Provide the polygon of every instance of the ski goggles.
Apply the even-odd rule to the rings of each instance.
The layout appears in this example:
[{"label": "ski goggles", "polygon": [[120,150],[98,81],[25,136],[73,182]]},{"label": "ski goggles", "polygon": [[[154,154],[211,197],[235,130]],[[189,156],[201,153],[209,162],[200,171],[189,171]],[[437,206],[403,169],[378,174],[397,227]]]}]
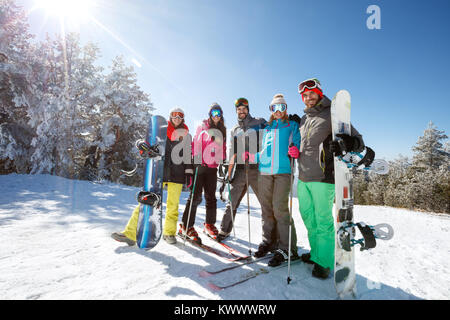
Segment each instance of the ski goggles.
[{"label": "ski goggles", "polygon": [[283,112],[287,110],[287,104],[280,103],[282,104],[273,104],[269,106],[270,111],[273,113],[277,112],[278,111]]},{"label": "ski goggles", "polygon": [[212,110],[211,111],[211,117],[214,117],[218,116],[216,117],[221,117],[222,113],[219,109],[214,109]]},{"label": "ski goggles", "polygon": [[300,83],[298,87],[298,91],[301,95],[305,90],[306,89],[311,89],[309,90],[316,88],[320,89],[322,92],[322,89],[320,83],[317,79],[308,79],[310,80],[306,80]]},{"label": "ski goggles", "polygon": [[172,112],[170,115],[171,118],[174,119],[178,118],[179,119],[183,120],[184,118],[184,114],[181,112]]},{"label": "ski goggles", "polygon": [[245,98],[240,98],[236,100],[235,101],[235,107],[238,108],[239,106],[243,106],[248,107],[249,105],[248,100]]}]

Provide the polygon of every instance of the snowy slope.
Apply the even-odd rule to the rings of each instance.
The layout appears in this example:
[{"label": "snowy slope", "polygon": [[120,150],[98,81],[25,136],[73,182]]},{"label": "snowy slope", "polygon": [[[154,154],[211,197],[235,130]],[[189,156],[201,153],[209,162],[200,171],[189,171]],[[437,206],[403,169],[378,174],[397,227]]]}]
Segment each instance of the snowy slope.
[{"label": "snowy slope", "polygon": [[[332,277],[326,281],[311,278],[311,266],[299,263],[292,266],[292,283],[286,286],[287,268],[261,275],[238,286],[217,292],[208,289],[207,282],[213,280],[219,283],[247,272],[251,267],[236,270],[207,278],[200,277],[199,272],[205,268],[217,268],[229,262],[180,242],[175,247],[162,242],[153,250],[148,252],[116,242],[110,238],[110,232],[123,230],[135,204],[136,188],[112,184],[96,184],[84,181],[75,181],[47,175],[0,175],[0,299],[226,299],[336,299]],[[357,284],[360,299],[450,299],[450,272],[447,265],[450,260],[449,216],[382,207],[355,206],[356,220],[373,224],[388,222],[395,228],[394,240],[386,242],[379,241],[376,250],[357,253]],[[230,243],[245,253],[248,249],[247,209],[244,202],[239,209],[236,220],[236,237]],[[251,194],[251,238],[253,252],[261,239],[260,209],[255,197]],[[309,250],[305,229],[298,212],[297,200],[294,199],[294,215],[301,252]],[[200,226],[204,219],[205,210],[203,203],[199,208],[196,225]],[[225,205],[218,200],[218,227]],[[181,198],[180,217],[187,197],[186,192]],[[205,239],[208,244],[216,245]]]}]

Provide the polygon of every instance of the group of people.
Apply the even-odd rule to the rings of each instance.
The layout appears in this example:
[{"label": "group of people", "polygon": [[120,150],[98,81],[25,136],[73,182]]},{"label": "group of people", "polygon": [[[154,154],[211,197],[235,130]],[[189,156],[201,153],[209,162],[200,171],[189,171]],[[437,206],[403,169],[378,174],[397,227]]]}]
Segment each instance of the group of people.
[{"label": "group of people", "polygon": [[[334,265],[335,230],[332,210],[334,199],[334,154],[352,151],[361,152],[364,148],[364,143],[360,134],[352,126],[351,135],[342,136],[343,144],[332,139],[330,99],[324,95],[318,79],[309,79],[300,83],[298,90],[305,105],[304,115],[288,114],[286,100],[282,94],[275,95],[270,104],[270,120],[252,117],[249,112],[249,101],[244,98],[236,99],[235,104],[238,122],[231,130],[229,142],[227,139],[222,107],[216,103],[211,104],[208,116],[197,129],[193,138],[189,135],[189,131],[184,121],[185,113],[178,107],[171,110],[168,123],[164,170],[164,183],[167,187],[167,202],[163,233],[163,239],[172,245],[176,243],[179,201],[183,185],[190,187],[191,193],[186,203],[178,233],[193,241],[202,242],[194,226],[197,209],[204,193],[206,214],[203,230],[208,236],[219,241],[226,239],[232,231],[237,208],[251,186],[261,206],[262,239],[254,256],[260,258],[273,251],[273,257],[268,261],[268,266],[276,266],[289,259],[299,259],[314,266],[312,273],[314,277],[326,279]],[[307,230],[311,251],[298,256],[296,231],[289,205],[289,195],[291,191],[294,160],[298,162],[298,176],[297,193],[300,213]],[[218,170],[225,173],[225,181],[229,183],[229,197],[219,230],[215,227],[217,212],[216,190]],[[136,229],[139,210],[138,206],[134,211],[124,231],[111,234],[115,240],[134,245],[136,240]],[[189,148],[176,148],[185,152],[180,161],[174,161],[173,150],[180,142]]]}]

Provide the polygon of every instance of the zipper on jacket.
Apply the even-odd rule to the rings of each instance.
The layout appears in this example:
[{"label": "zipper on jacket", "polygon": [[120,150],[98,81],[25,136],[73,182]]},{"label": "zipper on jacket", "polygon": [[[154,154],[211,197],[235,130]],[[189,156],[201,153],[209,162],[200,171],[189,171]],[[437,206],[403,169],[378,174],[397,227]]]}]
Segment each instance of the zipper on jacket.
[{"label": "zipper on jacket", "polygon": [[275,147],[276,142],[277,130],[279,122],[279,120],[277,120],[277,123],[275,129],[274,141],[272,151],[272,159],[271,170],[271,174],[273,174],[274,158],[276,148]]}]

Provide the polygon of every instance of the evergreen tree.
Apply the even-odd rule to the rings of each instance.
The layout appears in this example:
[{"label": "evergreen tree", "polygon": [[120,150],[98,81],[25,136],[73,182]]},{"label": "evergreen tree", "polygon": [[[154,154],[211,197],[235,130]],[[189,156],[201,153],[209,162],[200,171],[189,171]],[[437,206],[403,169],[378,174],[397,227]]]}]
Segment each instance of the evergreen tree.
[{"label": "evergreen tree", "polygon": [[[99,176],[112,181],[118,181],[120,167],[127,168],[132,168],[138,159],[134,141],[145,136],[149,120],[153,108],[148,94],[144,93],[137,84],[137,79],[133,67],[125,65],[123,57],[119,56],[113,60],[110,73],[106,75],[104,80],[105,86],[105,103],[101,105],[102,124],[97,129],[97,139],[93,142],[99,148]],[[141,176],[143,170],[139,170],[137,176]]]},{"label": "evergreen tree", "polygon": [[12,1],[0,0],[0,173],[17,172],[25,173],[29,171],[29,164],[30,152],[29,147],[34,131],[27,123],[27,111],[29,107],[29,101],[31,85],[28,80],[31,71],[30,64],[30,49],[29,40],[33,37],[29,32],[29,28],[24,11]]},{"label": "evergreen tree", "polygon": [[427,128],[424,132],[424,135],[419,138],[416,144],[413,148],[414,155],[413,160],[413,165],[418,168],[422,168],[426,169],[431,168],[436,169],[441,165],[447,163],[449,154],[443,149],[443,145],[441,141],[448,138],[443,131],[438,130],[434,124],[430,121]]}]

